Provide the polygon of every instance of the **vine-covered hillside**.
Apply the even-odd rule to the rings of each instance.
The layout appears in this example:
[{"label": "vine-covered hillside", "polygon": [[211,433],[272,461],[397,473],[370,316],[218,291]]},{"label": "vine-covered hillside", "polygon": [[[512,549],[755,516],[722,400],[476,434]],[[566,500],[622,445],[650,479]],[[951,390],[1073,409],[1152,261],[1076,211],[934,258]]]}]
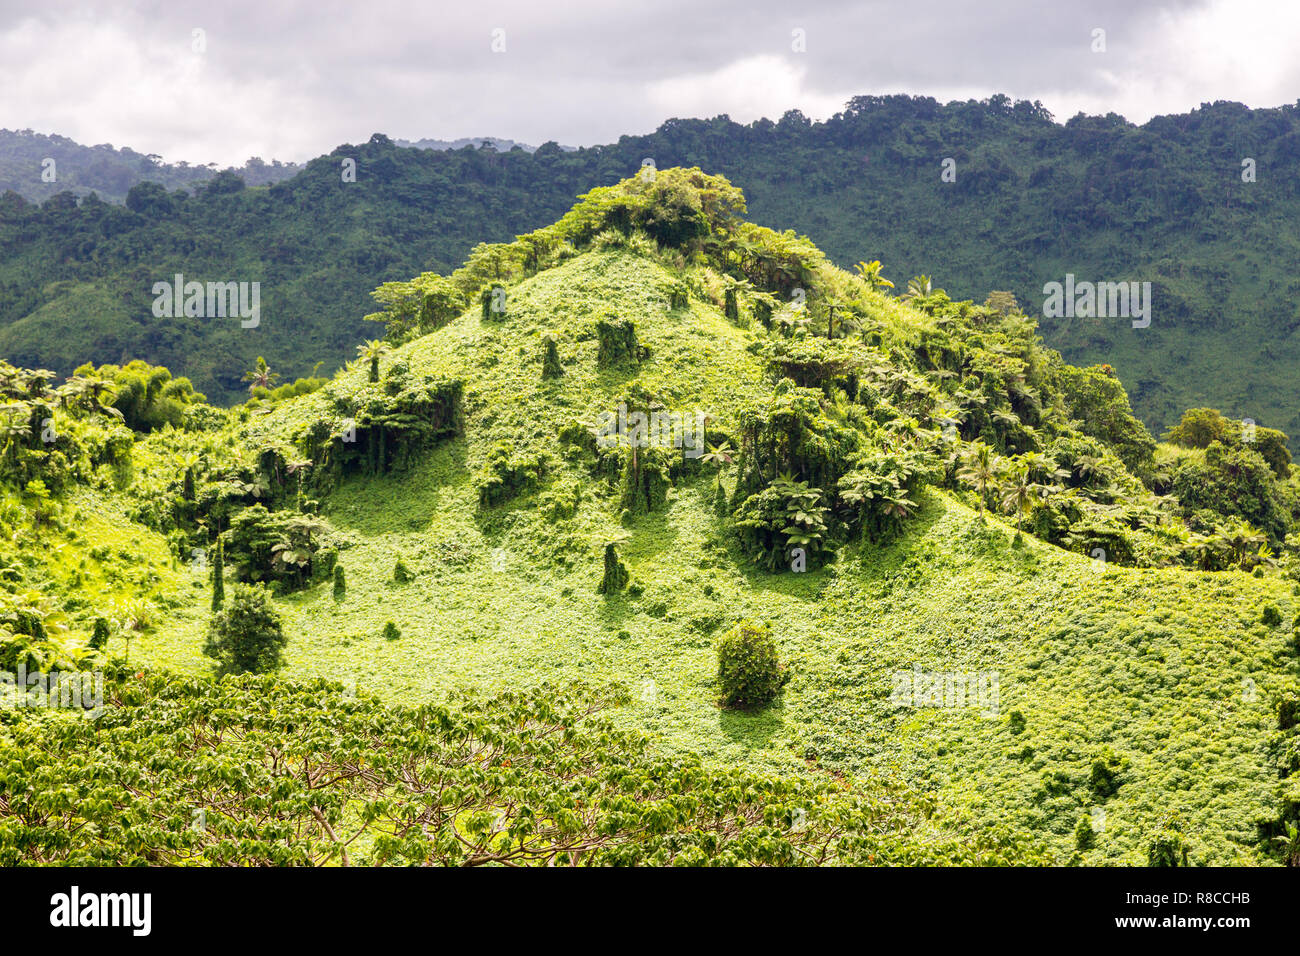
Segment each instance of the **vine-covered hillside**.
[{"label": "vine-covered hillside", "polygon": [[[1272,864],[1297,860],[1300,571],[1296,488],[1285,434],[1193,408],[1161,444],[1141,424],[1112,368],[1068,366],[1009,295],[959,302],[921,279],[894,296],[878,262],[838,269],[807,238],[750,224],[739,189],[698,169],[661,169],[592,191],[552,226],[474,250],[460,269],[384,283],[373,293],[385,332],[334,377],[277,384],[273,362],[250,371],[249,402],[226,411],[207,405],[187,381],[143,362],[85,367],[61,385],[53,373],[5,367],[2,662],[109,670],[104,712],[93,725],[45,711],[2,711],[0,749],[14,755],[0,783],[0,849],[8,860],[345,862],[548,862],[920,862]],[[233,803],[204,802],[212,767],[241,767]],[[193,808],[218,821],[182,839],[171,834]],[[315,803],[306,797],[314,772],[338,782]],[[238,640],[271,629],[279,637],[252,650]]]}]

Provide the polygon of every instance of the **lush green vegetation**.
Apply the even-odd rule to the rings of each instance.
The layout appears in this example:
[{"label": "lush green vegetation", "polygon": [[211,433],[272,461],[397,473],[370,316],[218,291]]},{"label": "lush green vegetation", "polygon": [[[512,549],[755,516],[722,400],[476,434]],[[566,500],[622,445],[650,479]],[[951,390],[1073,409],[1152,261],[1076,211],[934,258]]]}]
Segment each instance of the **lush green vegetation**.
[{"label": "lush green vegetation", "polygon": [[[1207,405],[1300,436],[1293,399],[1300,356],[1294,300],[1300,288],[1286,266],[1297,259],[1292,225],[1300,216],[1300,114],[1295,106],[1257,110],[1221,102],[1135,126],[1112,114],[1054,123],[1039,105],[1005,98],[940,104],[931,98],[857,97],[824,124],[795,113],[742,126],[725,118],[669,121],[654,133],[587,150],[404,149],[380,135],[314,160],[293,180],[244,189],[232,174],[192,196],[161,172],[122,207],[65,194],[35,207],[10,194],[0,201],[0,352],[14,362],[69,372],[83,362],[143,358],[191,379],[198,390],[224,403],[242,397],[240,377],[260,353],[289,376],[304,376],[317,360],[336,368],[365,333],[366,294],[378,281],[452,270],[480,240],[503,241],[558,219],[580,192],[630,176],[648,156],[661,168],[684,164],[727,176],[747,192],[754,221],[812,235],[839,265],[881,260],[900,294],[913,273],[933,275],[932,287],[982,302],[991,290],[1011,291],[1032,315],[1040,312],[1046,282],[1150,280],[1154,306],[1150,327],[1135,330],[1126,319],[1050,319],[1039,332],[1075,365],[1110,364],[1128,390],[1139,417],[1159,435],[1188,408]],[[261,281],[264,319],[257,331],[240,330],[237,320],[153,319],[150,286],[179,272],[202,281]],[[357,182],[342,182],[341,163],[356,159]],[[1242,181],[1245,158],[1256,160],[1256,182]],[[955,182],[940,180],[945,158],[955,160]],[[245,171],[248,187],[264,181]]]},{"label": "lush green vegetation", "polygon": [[2,738],[7,753],[0,779],[0,864],[139,865],[708,865],[989,864],[1035,862],[1006,841],[966,843],[934,827],[923,802],[887,794],[867,798],[826,777],[774,777],[655,754],[642,735],[615,728],[602,714],[619,699],[578,687],[542,688],[529,694],[509,693],[456,706],[387,707],[328,683],[212,682],[117,671],[107,689],[113,705],[98,724],[74,718],[24,723]]},{"label": "lush green vegetation", "polygon": [[[1300,813],[1297,506],[1285,435],[1196,408],[1158,444],[1134,415],[1112,368],[1068,366],[1007,297],[956,302],[921,276],[893,297],[874,262],[842,272],[805,238],[749,224],[740,190],[698,170],[670,169],[592,191],[553,225],[475,250],[458,269],[386,281],[374,293],[387,343],[370,342],[330,381],[277,394],[274,359],[255,369],[247,403],[220,411],[187,393],[179,421],[133,420],[114,403],[120,370],[91,370],[56,389],[51,373],[8,367],[0,552],[6,604],[0,654],[70,667],[110,666],[106,713],[94,723],[43,710],[3,710],[0,745],[19,766],[0,779],[0,848],[36,861],[344,861],[505,862],[579,853],[580,862],[988,862],[1264,864],[1294,861]],[[215,808],[202,796],[221,767],[245,768],[233,807]],[[226,671],[280,668],[276,676],[209,679],[220,635],[263,639],[227,642]],[[454,781],[454,798],[410,787],[410,779]],[[316,772],[338,780],[314,802],[305,796]],[[140,366],[129,374],[146,383],[177,381]],[[555,690],[573,679],[622,692]],[[206,807],[210,828],[181,832]],[[155,768],[135,786],[132,765]]]}]

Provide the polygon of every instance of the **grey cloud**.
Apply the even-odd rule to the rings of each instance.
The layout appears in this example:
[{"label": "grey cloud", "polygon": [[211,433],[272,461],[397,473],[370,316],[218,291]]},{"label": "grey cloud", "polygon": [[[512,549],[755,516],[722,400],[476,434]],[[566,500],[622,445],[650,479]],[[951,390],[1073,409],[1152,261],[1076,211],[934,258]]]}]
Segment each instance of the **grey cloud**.
[{"label": "grey cloud", "polygon": [[[1019,0],[990,4],[932,0],[814,3],[668,0],[654,4],[488,2],[481,4],[321,0],[237,0],[221,4],[125,0],[90,8],[73,0],[19,6],[8,1],[0,11],[0,44],[38,23],[53,48],[25,48],[0,67],[0,113],[9,123],[161,153],[171,160],[238,162],[251,153],[300,160],[379,131],[406,138],[494,135],[532,142],[597,143],[652,129],[669,116],[713,115],[751,104],[769,115],[813,102],[833,109],[853,94],[902,91],[945,98],[955,90],[1042,100],[1060,116],[1063,106],[1142,111],[1156,93],[1128,88],[1144,77],[1166,102],[1189,90],[1179,108],[1193,108],[1194,65],[1180,64],[1168,48],[1170,27],[1210,10],[1211,0],[1146,3],[1100,0],[1081,7]],[[77,75],[76,62],[106,58],[108,51],[77,46],[113,42],[125,78]],[[63,69],[69,75],[64,88],[19,97],[27,76]],[[769,92],[737,90],[717,75],[745,63],[742,83],[773,79]],[[204,28],[208,44],[201,66],[189,63],[190,30]],[[1100,57],[1089,49],[1093,27],[1106,29],[1108,52]],[[807,53],[791,51],[791,29],[806,30]],[[491,53],[491,30],[505,29],[506,53]],[[1279,79],[1276,103],[1294,98]],[[78,112],[78,97],[93,98],[93,108]]]}]

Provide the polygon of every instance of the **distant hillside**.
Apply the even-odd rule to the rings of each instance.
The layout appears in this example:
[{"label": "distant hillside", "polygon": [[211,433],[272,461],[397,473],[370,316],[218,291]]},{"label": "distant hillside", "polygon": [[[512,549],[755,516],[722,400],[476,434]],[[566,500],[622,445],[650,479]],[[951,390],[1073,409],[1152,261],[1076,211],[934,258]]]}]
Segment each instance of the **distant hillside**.
[{"label": "distant hillside", "polygon": [[[993,289],[1011,290],[1027,310],[1040,314],[1048,282],[1150,281],[1150,327],[1135,329],[1127,318],[1044,320],[1040,332],[1073,362],[1111,364],[1129,388],[1139,415],[1157,432],[1174,424],[1185,407],[1207,405],[1299,435],[1300,282],[1288,267],[1300,254],[1300,110],[1217,103],[1136,126],[1113,114],[1055,123],[1038,105],[1001,97],[963,103],[900,97],[857,97],[832,119],[816,124],[794,110],[778,121],[670,120],[653,134],[571,152],[549,143],[533,151],[402,149],[381,135],[313,161],[302,175],[269,188],[137,204],[131,215],[103,209],[33,208],[8,200],[0,213],[0,355],[65,371],[74,354],[106,359],[137,355],[174,365],[219,400],[235,398],[241,371],[261,352],[287,373],[302,374],[318,361],[337,366],[358,334],[369,288],[386,278],[451,267],[480,239],[502,240],[555,219],[580,192],[630,175],[649,157],[660,167],[687,165],[726,175],[746,190],[755,221],[808,234],[841,265],[879,258],[900,292],[911,275],[924,273],[953,295],[982,299]],[[257,335],[235,336],[222,324],[154,320],[147,308],[151,283],[179,271],[205,278],[262,280],[265,321]],[[342,183],[339,164],[348,156],[360,164],[357,184]],[[1244,161],[1253,160],[1254,182],[1243,181]]]},{"label": "distant hillside", "polygon": [[[39,134],[29,130],[12,131],[0,128],[0,193],[11,190],[32,202],[42,202],[68,190],[81,197],[93,192],[106,202],[123,203],[130,188],[140,182],[155,182],[170,189],[189,188],[206,183],[222,170],[214,164],[164,163],[159,156],[107,145],[85,146],[63,136]],[[442,151],[489,146],[503,153],[518,148],[533,154],[535,146],[495,137],[447,139],[396,140],[398,146]],[[248,186],[266,185],[292,177],[303,168],[297,164],[252,157],[242,166],[224,168],[238,174]]]},{"label": "distant hillside", "polygon": [[[493,137],[475,137],[451,140],[431,139],[422,139],[415,141],[399,139],[395,141],[397,145],[404,147],[440,150],[454,150],[469,147],[477,149],[486,144],[501,152],[507,152],[515,148],[531,153],[535,152],[537,147],[512,140]],[[561,146],[562,150],[571,151],[575,148]]]},{"label": "distant hillside", "polygon": [[[122,203],[130,188],[140,182],[156,182],[170,189],[192,186],[209,181],[219,171],[215,165],[192,166],[186,162],[171,164],[162,162],[158,156],[141,154],[128,148],[115,148],[110,145],[83,146],[63,136],[39,134],[29,130],[13,131],[0,128],[0,191],[12,190],[30,201],[43,201],[67,191],[83,196],[93,192],[106,201]],[[256,156],[235,170],[250,186],[280,181],[295,174],[300,167],[274,160],[269,164]]]}]

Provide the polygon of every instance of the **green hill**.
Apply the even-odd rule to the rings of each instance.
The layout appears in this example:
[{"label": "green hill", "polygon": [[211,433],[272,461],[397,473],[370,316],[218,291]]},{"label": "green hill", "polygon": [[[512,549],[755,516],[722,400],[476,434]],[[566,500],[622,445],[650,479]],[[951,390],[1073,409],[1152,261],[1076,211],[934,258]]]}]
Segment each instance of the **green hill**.
[{"label": "green hill", "polygon": [[[580,758],[539,748],[548,690],[571,681],[624,688],[608,729],[573,738],[594,778],[611,783],[593,801],[611,814],[614,849],[644,861],[815,861],[804,849],[841,832],[824,861],[1276,864],[1296,851],[1276,839],[1296,817],[1296,494],[1283,434],[1190,414],[1178,439],[1157,449],[1109,371],[1068,367],[1016,310],[955,302],[942,292],[893,298],[803,240],[745,222],[745,200],[726,180],[680,169],[590,192],[553,226],[477,250],[449,275],[428,272],[377,291],[390,333],[330,380],[299,395],[257,388],[246,405],[210,409],[161,369],[88,368],[57,393],[40,374],[11,369],[2,560],[5,660],[114,661],[110,724],[123,729],[108,780],[79,775],[95,735],[53,717],[0,723],[0,743],[38,764],[53,751],[69,759],[40,770],[55,793],[95,787],[106,821],[126,805],[152,815],[211,765],[186,746],[180,762],[150,762],[145,785],[124,783],[150,749],[201,738],[217,758],[256,769],[241,776],[239,809],[222,812],[252,828],[244,857],[292,862],[328,857],[345,826],[369,835],[357,845],[375,859],[464,859],[506,845],[490,835],[472,851],[438,840],[512,806],[508,786],[528,787],[542,817],[579,812],[580,794],[541,780]],[[461,766],[459,715],[481,713],[498,722],[482,729],[521,765],[501,780],[472,771],[463,811],[448,810],[430,835],[409,838],[397,807],[414,797],[380,772],[359,772],[374,728],[394,726],[393,760],[416,745],[407,721],[435,720],[438,766]],[[227,604],[246,600],[236,582],[267,587],[286,634],[285,666],[268,684],[165,676],[207,674],[213,562],[221,553]],[[79,834],[75,801],[31,836],[39,808],[16,774],[0,778],[0,849],[19,838],[53,858],[237,858],[239,848],[217,836],[133,841],[115,830],[94,846]],[[290,790],[276,791],[306,834],[281,840],[254,821],[263,765],[302,733],[321,767],[344,768],[327,832]],[[747,623],[767,628],[788,681],[768,706],[722,706],[718,646]],[[659,823],[617,816],[625,773],[663,780],[664,765],[721,774],[700,785],[705,803],[753,793],[743,829],[720,850],[687,779],[654,791]],[[112,619],[102,649],[89,646],[97,618]],[[680,431],[638,431],[637,412]],[[370,819],[356,807],[399,787]],[[728,774],[752,774],[751,789],[728,789]]]},{"label": "green hill", "polygon": [[[1011,290],[1030,313],[1041,314],[1044,285],[1074,275],[1081,281],[1144,281],[1152,283],[1152,325],[1136,330],[1123,318],[1043,321],[1045,340],[1076,364],[1109,363],[1128,388],[1139,416],[1159,435],[1188,407],[1209,406],[1300,435],[1295,406],[1295,283],[1284,264],[1295,259],[1293,222],[1300,216],[1300,133],[1295,106],[1254,110],[1219,102],[1136,126],[1114,115],[1054,122],[1039,105],[1002,98],[941,105],[930,98],[857,97],[832,119],[814,124],[797,112],[743,126],[726,119],[669,121],[654,133],[591,149],[403,149],[380,135],[314,160],[296,177],[264,188],[241,189],[228,172],[189,196],[159,174],[164,190],[140,183],[124,208],[56,196],[37,208],[10,196],[0,204],[0,353],[23,364],[53,365],[46,328],[55,314],[70,351],[98,363],[136,357],[174,368],[216,401],[239,400],[241,374],[260,353],[288,375],[305,376],[318,361],[335,368],[362,334],[367,292],[378,282],[455,267],[479,241],[503,241],[556,220],[581,192],[631,175],[649,157],[661,168],[684,164],[726,176],[747,192],[754,221],[812,236],[840,266],[879,258],[900,290],[912,274],[927,274],[956,297],[982,301],[992,289]],[[149,289],[179,272],[202,281],[259,281],[263,288],[263,324],[252,334],[215,319],[154,320]],[[91,308],[72,293],[84,283],[106,291],[114,304]],[[342,164],[356,161],[356,182],[344,182]],[[1254,182],[1242,181],[1247,159],[1254,161]],[[956,179],[942,179],[948,158]]]}]

